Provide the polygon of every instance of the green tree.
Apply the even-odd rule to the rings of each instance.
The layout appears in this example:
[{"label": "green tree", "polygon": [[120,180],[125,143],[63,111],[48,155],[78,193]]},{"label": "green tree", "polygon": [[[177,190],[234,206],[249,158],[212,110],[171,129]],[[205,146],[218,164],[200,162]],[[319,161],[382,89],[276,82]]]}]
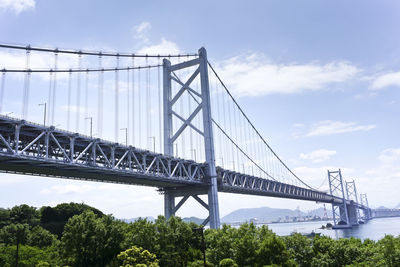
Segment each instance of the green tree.
[{"label": "green tree", "polygon": [[11,223],[10,216],[10,211],[11,210],[7,209],[0,208],[0,229],[5,226],[10,224]]},{"label": "green tree", "polygon": [[125,240],[123,246],[124,250],[134,245],[138,246],[150,251],[156,251],[157,242],[157,232],[155,224],[151,222],[146,219],[142,219],[140,218],[134,222],[129,224],[125,227]]},{"label": "green tree", "polygon": [[20,224],[27,224],[31,226],[34,226],[39,224],[40,220],[40,214],[38,210],[34,207],[29,206],[25,204],[17,206],[14,206],[10,211],[10,219],[11,223]]},{"label": "green tree", "polygon": [[193,233],[192,229],[198,227],[198,226],[192,223],[184,223],[180,217],[172,217],[167,221],[164,216],[159,216],[155,222],[157,244],[154,251],[159,258],[161,266],[185,266],[190,259],[191,261],[191,252],[188,248],[195,247],[200,247],[199,235],[197,233]]},{"label": "green tree", "polygon": [[224,259],[220,261],[219,266],[222,267],[238,267],[238,266],[234,260],[230,259]]},{"label": "green tree", "polygon": [[134,246],[120,253],[117,257],[120,261],[122,266],[124,267],[137,266],[140,264],[144,264],[144,266],[154,267],[158,267],[159,266],[159,262],[157,259],[156,255],[151,253],[147,250],[142,249],[144,248]]},{"label": "green tree", "polygon": [[387,266],[392,267],[396,266],[396,267],[400,266],[400,236],[396,238],[390,235],[386,235],[385,237],[377,242],[377,245],[378,249],[383,256],[384,259]]},{"label": "green tree", "polygon": [[45,229],[40,226],[36,226],[31,229],[31,230],[28,237],[27,243],[28,245],[37,247],[41,248],[50,246],[57,242],[57,237]]},{"label": "green tree", "polygon": [[288,251],[299,266],[310,266],[314,255],[314,253],[312,249],[312,239],[306,237],[298,233],[296,233],[284,238],[284,241],[286,245]]},{"label": "green tree", "polygon": [[221,229],[215,230],[217,229],[209,229],[205,231],[205,236],[207,251],[206,250],[207,255],[207,259],[212,263],[216,265],[220,263],[223,259],[230,258],[234,258],[234,251],[233,244],[237,235],[237,230],[229,225],[224,224]]},{"label": "green tree", "polygon": [[59,237],[61,237],[65,225],[72,216],[82,214],[84,211],[89,210],[93,211],[97,216],[103,216],[104,214],[100,211],[94,208],[82,203],[76,203],[70,202],[72,203],[63,203],[58,205],[54,207],[45,206],[40,209],[40,215],[41,213],[40,222],[41,226]]},{"label": "green tree", "polygon": [[112,217],[110,216],[97,217],[92,211],[88,210],[79,215],[76,215],[71,218],[66,225],[61,240],[61,246],[63,255],[68,264],[72,264],[74,266],[105,266],[121,249],[121,244],[123,240],[123,235],[121,225],[119,222],[114,221]]},{"label": "green tree", "polygon": [[[47,249],[42,249],[25,245],[21,245],[19,249],[19,263],[18,261],[19,266],[55,266],[60,264],[58,255],[54,254],[51,250]],[[9,267],[16,266],[15,259],[16,250],[16,246],[15,245],[11,246],[3,246],[5,247],[0,246],[0,266]],[[48,265],[43,265],[45,261]],[[42,265],[39,264],[42,263]]]},{"label": "green tree", "polygon": [[258,239],[258,232],[256,227],[253,223],[249,224],[246,223],[241,225],[235,235],[233,246],[234,248],[234,257],[239,266],[255,266],[257,256],[256,252],[259,248],[260,243]]},{"label": "green tree", "polygon": [[257,251],[257,265],[262,266],[270,264],[274,264],[290,266],[289,262],[290,260],[290,254],[287,252],[285,244],[282,239],[278,237],[274,234],[272,234],[261,241],[260,247]]},{"label": "green tree", "polygon": [[19,249],[21,244],[25,244],[27,242],[29,231],[29,226],[26,224],[12,224],[2,228],[0,231],[0,242],[5,244],[8,245],[14,245],[16,246],[15,255],[15,265],[18,266],[19,258]]}]

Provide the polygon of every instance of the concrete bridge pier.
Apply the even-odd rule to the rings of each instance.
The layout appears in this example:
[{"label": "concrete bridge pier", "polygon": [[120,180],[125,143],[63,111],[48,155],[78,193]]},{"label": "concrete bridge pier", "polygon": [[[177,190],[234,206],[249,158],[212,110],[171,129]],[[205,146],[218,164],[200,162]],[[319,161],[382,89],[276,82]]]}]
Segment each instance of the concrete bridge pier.
[{"label": "concrete bridge pier", "polygon": [[346,205],[348,214],[348,224],[352,226],[358,226],[359,224],[358,212],[357,211],[358,208],[352,200],[351,203]]}]

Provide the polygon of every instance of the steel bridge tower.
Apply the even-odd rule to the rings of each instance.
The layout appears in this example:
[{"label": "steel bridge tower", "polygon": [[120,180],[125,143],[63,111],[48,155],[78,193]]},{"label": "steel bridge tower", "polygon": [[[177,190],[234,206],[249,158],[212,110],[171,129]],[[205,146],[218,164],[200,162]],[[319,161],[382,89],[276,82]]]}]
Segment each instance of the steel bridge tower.
[{"label": "steel bridge tower", "polygon": [[332,203],[332,209],[334,225],[335,228],[351,228],[347,206],[345,194],[345,189],[343,185],[343,181],[342,176],[340,168],[338,171],[328,171],[328,177],[330,190],[330,194],[342,198],[342,202],[339,204]]},{"label": "steel bridge tower", "polygon": [[[212,124],[210,96],[208,72],[207,50],[203,47],[199,49],[198,58],[172,65],[170,61],[166,59],[163,60],[163,98],[164,154],[168,156],[174,156],[174,143],[179,136],[183,134],[185,128],[190,127],[201,135],[204,140],[206,166],[207,164],[206,180],[208,185],[206,187],[168,188],[163,188],[164,196],[164,210],[166,218],[172,217],[188,198],[192,197],[196,200],[209,211],[209,216],[203,223],[203,225],[210,223],[210,227],[214,229],[219,228],[220,222],[218,198],[217,175],[215,161],[214,145]],[[184,118],[184,115],[173,110],[173,106],[182,96],[184,92],[189,93],[193,98],[198,97],[197,106],[191,113],[188,118]],[[186,82],[182,82],[174,72],[196,66],[196,70],[191,74]],[[198,115],[202,110],[203,126],[203,132],[192,124],[192,120]],[[201,90],[198,92],[189,86],[195,80],[198,75],[200,75]],[[178,119],[183,123],[176,132],[173,131],[173,119]],[[176,95],[172,96],[172,82],[177,83],[180,87]],[[202,194],[208,194],[208,205],[197,196]],[[183,197],[179,203],[175,206],[175,197]]]}]

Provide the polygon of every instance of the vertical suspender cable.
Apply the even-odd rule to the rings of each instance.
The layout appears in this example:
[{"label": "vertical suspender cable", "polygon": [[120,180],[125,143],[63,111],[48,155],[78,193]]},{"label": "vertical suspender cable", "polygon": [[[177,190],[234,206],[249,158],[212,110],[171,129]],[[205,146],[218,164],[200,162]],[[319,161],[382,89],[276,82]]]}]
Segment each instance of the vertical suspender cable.
[{"label": "vertical suspender cable", "polygon": [[[127,119],[127,130],[129,133],[130,129],[130,92],[131,94],[130,89],[130,71],[128,67],[127,70],[127,100],[127,113],[126,111]],[[129,140],[129,137],[128,138]],[[128,142],[129,144],[129,141]]]},{"label": "vertical suspender cable", "polygon": [[[97,102],[98,100],[97,107],[97,117],[98,135],[101,139],[102,135],[103,123],[103,78],[104,72],[102,71],[98,73],[98,95]],[[99,69],[102,69],[102,55],[100,52],[99,57]]]},{"label": "vertical suspender cable", "polygon": [[159,118],[159,123],[158,121],[159,127],[159,150],[160,154],[163,150],[162,147],[163,143],[162,128],[162,110],[161,91],[160,72],[160,57],[158,57],[158,67],[157,71],[158,71],[157,75],[158,81],[158,100]]},{"label": "vertical suspender cable", "polygon": [[118,136],[119,130],[119,126],[118,122],[119,116],[118,112],[119,110],[119,74],[118,70],[119,66],[119,56],[117,55],[116,59],[115,78],[115,101],[114,106],[115,110],[114,114],[115,114],[114,122],[115,128],[115,142],[119,143],[119,134]]},{"label": "vertical suspender cable", "polygon": [[[52,111],[52,104],[53,106],[52,99],[52,95],[53,79],[53,70],[51,69],[49,73],[49,80],[48,97],[48,110]],[[49,125],[50,120],[50,116],[47,116],[47,120],[46,124]]]},{"label": "vertical suspender cable", "polygon": [[139,133],[138,138],[139,136],[139,141],[138,143],[139,147],[143,147],[141,145],[142,140],[141,123],[142,125],[141,110],[142,102],[141,95],[141,69],[139,66],[138,71],[138,129]]},{"label": "vertical suspender cable", "polygon": [[[76,122],[75,120],[76,126],[76,132],[79,132],[80,120],[80,106],[81,88],[81,74],[79,71],[77,74],[77,86],[76,105]],[[78,57],[78,69],[81,69],[81,65],[82,57],[81,52],[79,52]]]},{"label": "vertical suspender cable", "polygon": [[0,95],[0,113],[2,112],[3,106],[3,102],[5,87],[5,82],[6,74],[5,69],[3,69],[2,74],[1,82]]},{"label": "vertical suspender cable", "polygon": [[[132,69],[132,131],[131,129],[132,137],[132,144],[134,145],[136,144],[135,139],[135,129],[136,131],[135,124],[135,114],[136,116],[135,109],[135,74],[134,69]],[[135,63],[134,62],[134,55],[132,55],[132,68],[134,68]]]},{"label": "vertical suspender cable", "polygon": [[[151,108],[150,89],[150,68],[147,68],[146,71],[146,117],[146,135],[147,141],[146,139],[148,146],[147,144],[147,149],[151,151],[151,126]],[[148,66],[148,59],[146,56],[146,60],[145,65]]]},{"label": "vertical suspender cable", "polygon": [[28,70],[25,75],[23,93],[23,99],[22,104],[23,102],[22,111],[22,118],[25,119],[27,118],[28,107],[29,101],[29,90],[30,78],[31,74],[29,70],[30,60],[30,46],[28,46],[26,52],[26,69]]},{"label": "vertical suspender cable", "polygon": [[[89,92],[89,71],[86,71],[85,89],[85,103],[84,114],[85,118],[87,118],[89,117],[89,109],[88,104],[89,98],[88,100],[89,95],[88,90]],[[85,125],[84,123],[85,129],[84,127],[84,132],[87,133],[87,124],[90,122],[86,119],[85,120]]]},{"label": "vertical suspender cable", "polygon": [[[57,77],[57,73],[58,72],[54,72],[53,77],[53,89],[52,99],[51,116],[51,125],[54,125],[55,114],[56,98],[56,91]],[[56,51],[54,54],[54,70],[56,71],[57,69],[58,57],[57,48]]]},{"label": "vertical suspender cable", "polygon": [[70,69],[69,73],[68,84],[68,89],[67,106],[67,130],[70,130],[70,120],[71,102],[71,90],[72,76],[72,72]]},{"label": "vertical suspender cable", "polygon": [[[193,160],[198,160],[197,157],[198,152],[200,152],[201,151],[197,151],[193,146],[193,131],[192,127],[188,127],[190,132],[189,133],[189,140],[191,152],[193,152],[192,159]],[[188,92],[187,96],[188,106],[188,111],[189,117],[192,112],[191,101],[191,96]],[[190,77],[190,70],[188,70],[186,74],[187,74],[187,77]],[[199,114],[195,116],[199,116]],[[193,124],[193,120],[191,123]],[[192,87],[191,84],[190,87]],[[188,61],[188,56],[187,59]]]}]

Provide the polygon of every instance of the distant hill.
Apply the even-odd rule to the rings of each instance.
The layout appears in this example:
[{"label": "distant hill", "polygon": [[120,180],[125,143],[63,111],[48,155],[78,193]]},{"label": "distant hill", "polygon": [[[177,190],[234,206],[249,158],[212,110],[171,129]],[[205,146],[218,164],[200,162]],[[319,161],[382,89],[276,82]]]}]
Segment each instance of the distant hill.
[{"label": "distant hill", "polygon": [[388,209],[388,208],[384,206],[380,206],[376,209]]},{"label": "distant hill", "polygon": [[154,222],[155,220],[155,218],[151,216],[146,216],[148,217],[138,217],[127,219],[120,219],[123,221],[127,223],[129,223],[137,221],[139,219],[147,219],[147,221],[149,221]]},{"label": "distant hill", "polygon": [[184,220],[182,221],[189,223],[189,222],[193,222],[199,225],[206,219],[202,219],[197,217],[185,217],[181,219]]},{"label": "distant hill", "polygon": [[222,218],[221,222],[225,223],[229,223],[242,222],[249,221],[256,218],[260,222],[268,222],[278,220],[279,218],[283,219],[287,216],[291,217],[306,216],[312,216],[317,215],[315,216],[323,217],[324,213],[324,209],[322,207],[310,212],[305,212],[298,210],[285,209],[281,209],[266,207],[262,207],[258,208],[239,209],[232,212]]},{"label": "distant hill", "polygon": [[[285,209],[279,209],[267,207],[262,207],[260,208],[254,208],[240,209],[236,210],[221,218],[221,223],[228,223],[245,222],[255,218],[260,222],[269,222],[278,220],[280,218],[284,220],[286,216],[293,217],[298,217],[299,215],[303,217],[308,216],[315,216],[324,217],[324,208],[319,208],[313,211],[305,212],[297,210]],[[203,218],[193,217],[185,217],[181,219],[186,222],[193,222],[199,225],[205,220]],[[149,221],[154,222],[155,218],[151,216],[146,217],[139,217],[127,219],[120,219],[123,221],[128,223],[133,222],[141,218],[145,218]],[[331,211],[330,209],[327,209],[328,215],[330,215]]]}]

